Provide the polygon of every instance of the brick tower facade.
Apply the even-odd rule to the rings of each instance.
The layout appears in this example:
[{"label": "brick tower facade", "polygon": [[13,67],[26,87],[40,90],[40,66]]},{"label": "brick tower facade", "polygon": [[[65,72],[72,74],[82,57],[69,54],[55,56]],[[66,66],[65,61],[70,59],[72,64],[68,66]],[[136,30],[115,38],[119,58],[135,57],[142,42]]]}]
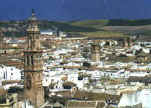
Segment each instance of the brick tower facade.
[{"label": "brick tower facade", "polygon": [[0,49],[4,48],[3,47],[3,34],[1,30],[0,31]]},{"label": "brick tower facade", "polygon": [[99,62],[100,60],[100,48],[99,44],[93,43],[91,46],[91,60],[95,62]]},{"label": "brick tower facade", "polygon": [[29,24],[27,30],[27,39],[28,47],[24,52],[24,85],[24,95],[25,99],[29,100],[33,105],[37,108],[43,104],[44,104],[44,90],[42,86],[42,78],[43,67],[42,50],[40,50],[40,31],[38,27],[37,17],[36,19],[34,11],[32,11],[32,15],[29,19]]}]

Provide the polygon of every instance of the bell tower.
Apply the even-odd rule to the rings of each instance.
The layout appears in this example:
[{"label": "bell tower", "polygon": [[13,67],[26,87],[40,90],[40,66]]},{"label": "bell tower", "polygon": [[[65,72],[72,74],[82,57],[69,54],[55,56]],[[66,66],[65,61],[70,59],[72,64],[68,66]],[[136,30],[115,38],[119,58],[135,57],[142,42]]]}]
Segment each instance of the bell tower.
[{"label": "bell tower", "polygon": [[38,22],[36,17],[35,14],[34,10],[32,10],[32,15],[29,19],[29,23],[26,33],[27,31],[27,41],[28,47],[24,52],[24,95],[25,99],[29,100],[36,108],[44,104],[44,90],[42,86],[42,82],[43,74],[42,76],[43,68],[43,62],[42,55],[43,51],[40,48],[40,31],[38,27]]},{"label": "bell tower", "polygon": [[3,34],[1,30],[0,31],[0,49],[3,49]]},{"label": "bell tower", "polygon": [[91,60],[95,62],[99,62],[100,60],[100,47],[98,43],[92,43],[91,48]]}]

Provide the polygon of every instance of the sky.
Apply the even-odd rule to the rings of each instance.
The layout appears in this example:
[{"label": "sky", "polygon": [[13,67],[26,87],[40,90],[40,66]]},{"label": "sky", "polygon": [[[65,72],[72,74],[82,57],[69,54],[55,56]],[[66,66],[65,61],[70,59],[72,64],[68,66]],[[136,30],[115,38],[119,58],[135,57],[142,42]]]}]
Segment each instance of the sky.
[{"label": "sky", "polygon": [[31,9],[34,8],[39,19],[56,20],[60,20],[58,21],[67,20],[77,20],[96,19],[146,19],[151,18],[151,0],[1,0],[0,3],[0,20],[20,20],[28,18],[31,14]]}]

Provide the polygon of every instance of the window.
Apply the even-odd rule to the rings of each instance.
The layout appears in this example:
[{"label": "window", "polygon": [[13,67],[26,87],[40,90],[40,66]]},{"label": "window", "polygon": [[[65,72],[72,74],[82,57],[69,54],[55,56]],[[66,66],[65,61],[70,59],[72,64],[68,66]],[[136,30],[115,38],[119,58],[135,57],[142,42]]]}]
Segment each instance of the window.
[{"label": "window", "polygon": [[32,57],[31,55],[31,64],[34,65],[33,55]]},{"label": "window", "polygon": [[26,85],[27,89],[30,89],[32,85],[31,82],[32,84],[31,76],[29,75],[27,75],[26,80]]}]

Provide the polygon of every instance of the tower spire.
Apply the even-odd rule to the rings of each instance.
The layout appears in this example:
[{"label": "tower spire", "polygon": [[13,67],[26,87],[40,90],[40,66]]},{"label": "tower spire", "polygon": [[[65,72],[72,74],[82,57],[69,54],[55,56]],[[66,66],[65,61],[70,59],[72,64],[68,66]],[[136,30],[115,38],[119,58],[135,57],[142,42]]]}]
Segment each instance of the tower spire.
[{"label": "tower spire", "polygon": [[35,11],[36,10],[32,9],[32,14],[31,18],[34,19],[32,18],[36,18],[36,20],[37,20],[36,16]]},{"label": "tower spire", "polygon": [[2,49],[3,45],[3,33],[1,29],[0,31],[0,49]]},{"label": "tower spire", "polygon": [[36,13],[35,12],[34,8],[33,10],[32,8],[32,14]]},{"label": "tower spire", "polygon": [[27,31],[28,41],[28,49],[33,50],[39,50],[40,48],[40,38],[39,40],[40,36],[40,31],[38,26],[38,22],[37,18],[33,9],[32,10],[32,15],[28,20],[28,27],[26,31]]}]

